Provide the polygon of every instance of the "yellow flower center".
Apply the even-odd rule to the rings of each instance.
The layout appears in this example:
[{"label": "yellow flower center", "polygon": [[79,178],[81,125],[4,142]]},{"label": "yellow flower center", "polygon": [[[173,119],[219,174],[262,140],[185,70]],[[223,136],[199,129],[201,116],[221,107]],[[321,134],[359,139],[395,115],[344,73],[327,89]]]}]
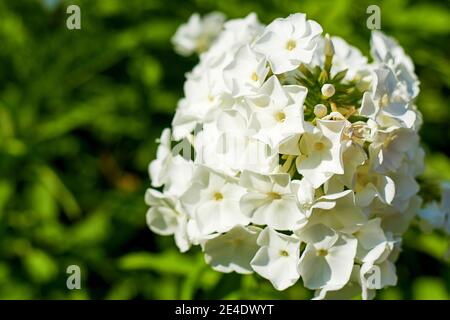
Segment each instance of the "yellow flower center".
[{"label": "yellow flower center", "polygon": [[364,187],[368,185],[370,183],[374,185],[377,185],[378,181],[378,179],[376,175],[373,175],[362,172],[358,172],[356,175],[356,181],[359,186]]},{"label": "yellow flower center", "polygon": [[209,43],[208,38],[204,37],[200,37],[196,42],[196,49],[198,53],[201,53],[207,50],[209,45]]},{"label": "yellow flower center", "polygon": [[256,82],[257,80],[258,82],[259,78],[257,74],[255,73],[257,72],[253,72],[251,76],[252,81]]},{"label": "yellow flower center", "polygon": [[286,250],[280,250],[280,256],[286,257],[290,255],[289,254]]},{"label": "yellow flower center", "polygon": [[270,199],[274,200],[278,200],[282,198],[280,194],[275,192],[268,192],[267,195]]},{"label": "yellow flower center", "polygon": [[286,117],[285,113],[280,111],[281,112],[277,112],[275,115],[275,118],[277,122],[284,122],[286,118]]},{"label": "yellow flower center", "polygon": [[319,256],[324,257],[328,255],[328,251],[325,249],[321,249],[317,250],[317,256]]},{"label": "yellow flower center", "polygon": [[291,51],[296,48],[296,42],[293,40],[289,40],[286,45],[286,49],[289,51]]},{"label": "yellow flower center", "polygon": [[381,99],[380,101],[381,107],[384,107],[388,105],[389,103],[389,96],[386,94],[384,94]]},{"label": "yellow flower center", "polygon": [[314,148],[316,151],[320,151],[324,149],[325,148],[325,144],[323,142],[319,141],[314,143]]},{"label": "yellow flower center", "polygon": [[218,192],[215,192],[213,196],[213,199],[216,201],[220,201],[224,198],[223,197],[222,193]]}]

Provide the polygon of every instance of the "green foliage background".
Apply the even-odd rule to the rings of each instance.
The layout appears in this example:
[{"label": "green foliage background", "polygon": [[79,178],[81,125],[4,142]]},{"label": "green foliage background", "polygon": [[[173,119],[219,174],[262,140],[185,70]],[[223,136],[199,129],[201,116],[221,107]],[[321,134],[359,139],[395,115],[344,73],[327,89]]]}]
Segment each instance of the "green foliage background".
[{"label": "green foliage background", "polygon": [[[449,141],[450,135],[450,115],[448,101],[450,78],[449,50],[450,14],[447,1],[392,0],[388,1],[318,0],[171,0],[89,0],[71,1],[49,0],[0,0],[0,299],[30,299],[34,298],[79,299],[267,298],[305,299],[312,295],[298,284],[284,292],[276,292],[267,281],[255,276],[222,275],[206,267],[198,248],[185,255],[178,253],[172,238],[154,235],[146,228],[143,195],[149,185],[147,165],[155,155],[155,141],[162,129],[170,124],[177,101],[181,97],[185,73],[195,65],[196,59],[177,56],[172,50],[170,38],[179,24],[184,23],[193,12],[223,11],[229,18],[241,17],[254,10],[264,23],[293,12],[304,12],[321,23],[327,33],[341,36],[368,53],[370,33],[366,26],[368,4],[377,4],[381,7],[383,31],[397,38],[416,63],[422,90],[418,103],[426,121],[421,132],[427,153],[426,179],[450,179]],[[450,299],[450,267],[442,258],[447,246],[445,238],[439,234],[421,234],[414,227],[405,237],[404,250],[398,263],[399,286],[381,291],[379,298]],[[70,291],[66,287],[66,267],[73,264],[80,265],[82,272],[82,289]],[[68,4],[78,4],[81,8],[81,31],[71,31],[65,27]],[[424,195],[432,191],[425,187]]]}]

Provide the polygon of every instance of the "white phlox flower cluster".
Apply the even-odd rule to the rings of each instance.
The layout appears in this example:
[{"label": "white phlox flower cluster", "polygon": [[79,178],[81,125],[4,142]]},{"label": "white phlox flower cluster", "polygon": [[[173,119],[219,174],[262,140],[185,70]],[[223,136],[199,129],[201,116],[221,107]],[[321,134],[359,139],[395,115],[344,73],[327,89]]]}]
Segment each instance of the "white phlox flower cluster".
[{"label": "white phlox flower cluster", "polygon": [[416,177],[422,172],[424,153],[419,144],[418,131],[421,125],[421,117],[414,102],[419,92],[419,83],[411,60],[393,39],[377,31],[372,33],[371,46],[372,62],[341,38],[323,35],[322,27],[301,13],[275,20],[265,27],[254,14],[225,22],[219,14],[202,18],[194,14],[187,24],[180,27],[173,40],[178,51],[184,54],[199,52],[199,62],[186,77],[184,96],[179,102],[171,127],[163,130],[156,158],[150,165],[152,188],[146,194],[148,224],[151,230],[162,235],[173,235],[180,251],[184,252],[194,245],[201,245],[207,263],[217,271],[247,274],[255,272],[272,283],[277,290],[284,290],[299,281],[307,288],[315,291],[315,299],[360,297],[371,300],[378,289],[397,284],[395,263],[401,248],[402,236],[421,206]]}]

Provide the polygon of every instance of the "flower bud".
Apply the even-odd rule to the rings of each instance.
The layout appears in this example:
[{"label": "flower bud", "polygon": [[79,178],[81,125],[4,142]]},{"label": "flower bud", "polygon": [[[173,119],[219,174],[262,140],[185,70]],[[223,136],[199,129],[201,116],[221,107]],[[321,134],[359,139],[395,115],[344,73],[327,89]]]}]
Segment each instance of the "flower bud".
[{"label": "flower bud", "polygon": [[322,118],[326,116],[328,112],[328,110],[326,106],[322,104],[318,104],[314,106],[314,113],[318,118]]},{"label": "flower bud", "polygon": [[328,98],[332,97],[335,93],[335,87],[331,84],[324,84],[321,89],[321,92],[324,97]]},{"label": "flower bud", "polygon": [[333,56],[334,54],[335,53],[333,44],[330,38],[329,34],[326,34],[325,37],[325,44],[324,48],[325,56]]}]

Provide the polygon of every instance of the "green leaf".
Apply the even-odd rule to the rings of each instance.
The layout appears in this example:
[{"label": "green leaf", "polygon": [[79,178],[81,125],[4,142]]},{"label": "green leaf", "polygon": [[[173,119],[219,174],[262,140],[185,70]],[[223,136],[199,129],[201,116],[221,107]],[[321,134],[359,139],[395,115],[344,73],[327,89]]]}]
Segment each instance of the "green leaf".
[{"label": "green leaf", "polygon": [[89,247],[94,245],[98,245],[102,243],[107,239],[110,232],[111,228],[109,217],[105,214],[101,212],[97,212],[90,215],[86,218],[77,224],[73,226],[69,233],[69,237],[68,241],[73,245],[83,247]]},{"label": "green leaf", "polygon": [[188,275],[195,271],[195,261],[186,256],[174,251],[168,251],[160,254],[156,254],[145,252],[134,252],[121,257],[118,263],[120,269],[127,270],[150,270],[161,273],[167,273],[181,275]]},{"label": "green leaf", "polygon": [[70,191],[52,168],[44,166],[36,167],[37,175],[43,184],[52,195],[53,195],[54,199],[60,203],[64,210],[70,218],[74,218],[80,216],[81,210],[75,198]]},{"label": "green leaf", "polygon": [[46,253],[37,249],[29,251],[25,257],[23,262],[26,269],[31,278],[36,282],[41,283],[48,282],[53,279],[56,275],[58,270],[57,265],[53,258]]},{"label": "green leaf", "polygon": [[34,212],[35,212],[43,219],[51,219],[55,217],[58,211],[58,208],[54,197],[45,186],[41,183],[35,183],[32,187],[30,193],[30,205]]}]

